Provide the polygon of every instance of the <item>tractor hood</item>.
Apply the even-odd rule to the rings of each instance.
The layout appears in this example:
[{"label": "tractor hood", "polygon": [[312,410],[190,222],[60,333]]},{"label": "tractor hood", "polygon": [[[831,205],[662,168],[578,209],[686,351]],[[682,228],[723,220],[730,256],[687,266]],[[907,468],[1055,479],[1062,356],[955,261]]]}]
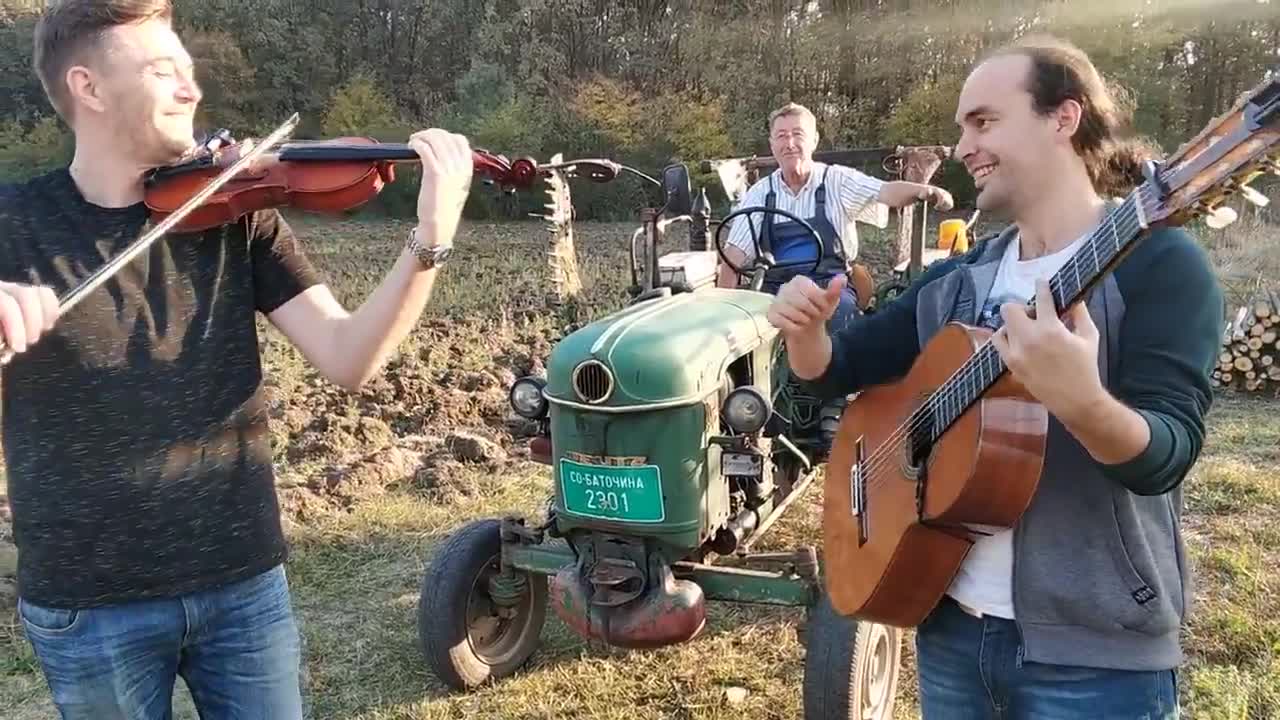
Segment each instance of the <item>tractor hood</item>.
[{"label": "tractor hood", "polygon": [[688,404],[698,402],[718,387],[722,373],[728,364],[776,337],[778,331],[765,318],[773,297],[766,293],[733,289],[709,288],[634,305],[585,326],[557,343],[548,360],[546,394],[551,402],[604,410]]}]

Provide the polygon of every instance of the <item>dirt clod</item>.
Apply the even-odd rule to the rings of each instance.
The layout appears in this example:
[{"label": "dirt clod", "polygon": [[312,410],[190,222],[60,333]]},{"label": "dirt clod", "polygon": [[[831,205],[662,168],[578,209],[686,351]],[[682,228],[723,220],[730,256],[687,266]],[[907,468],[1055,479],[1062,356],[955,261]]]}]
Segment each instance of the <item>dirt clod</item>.
[{"label": "dirt clod", "polygon": [[313,492],[346,507],[357,501],[382,494],[390,485],[412,479],[422,466],[423,454],[406,448],[390,447],[364,456],[352,463],[330,465],[311,478],[306,487]]},{"label": "dirt clod", "polygon": [[508,455],[500,446],[490,440],[473,433],[462,431],[457,431],[448,435],[444,443],[457,461],[474,463],[499,461]]}]

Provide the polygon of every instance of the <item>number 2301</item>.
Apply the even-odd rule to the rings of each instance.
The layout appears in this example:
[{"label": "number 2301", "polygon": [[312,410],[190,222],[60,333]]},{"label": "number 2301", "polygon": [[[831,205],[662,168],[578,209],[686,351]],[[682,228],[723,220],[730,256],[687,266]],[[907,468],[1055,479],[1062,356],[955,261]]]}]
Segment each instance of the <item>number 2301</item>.
[{"label": "number 2301", "polygon": [[587,491],[587,505],[589,509],[629,512],[629,503],[626,494],[620,495],[614,492],[596,491]]}]

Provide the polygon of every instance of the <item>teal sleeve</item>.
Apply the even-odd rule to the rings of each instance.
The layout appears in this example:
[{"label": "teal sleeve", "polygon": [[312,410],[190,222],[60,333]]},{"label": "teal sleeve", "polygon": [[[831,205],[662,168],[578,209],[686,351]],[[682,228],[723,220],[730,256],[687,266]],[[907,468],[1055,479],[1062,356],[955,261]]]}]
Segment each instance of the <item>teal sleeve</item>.
[{"label": "teal sleeve", "polygon": [[902,293],[870,315],[861,317],[831,336],[832,357],[824,373],[818,377],[799,384],[815,396],[824,399],[846,396],[865,388],[899,379],[910,370],[921,349],[918,337],[916,307],[917,297],[921,288],[958,267],[966,256],[936,262]]},{"label": "teal sleeve", "polygon": [[1143,452],[1125,463],[1101,465],[1104,473],[1136,494],[1153,495],[1169,491],[1179,485],[1199,457],[1205,437],[1205,419],[1214,397],[1210,378],[1219,352],[1225,312],[1224,297],[1206,253],[1184,229],[1165,229],[1154,232],[1114,271],[1126,309],[1120,329],[1118,366],[1109,384],[1111,393],[1145,419],[1150,429],[1150,442]]}]

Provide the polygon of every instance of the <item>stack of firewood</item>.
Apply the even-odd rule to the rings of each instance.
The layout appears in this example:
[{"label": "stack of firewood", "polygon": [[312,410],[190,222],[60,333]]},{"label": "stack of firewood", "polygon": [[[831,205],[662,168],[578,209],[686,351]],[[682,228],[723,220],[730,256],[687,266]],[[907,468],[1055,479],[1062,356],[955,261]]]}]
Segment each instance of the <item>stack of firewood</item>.
[{"label": "stack of firewood", "polygon": [[1254,301],[1238,309],[1233,318],[1226,323],[1218,366],[1212,375],[1214,387],[1228,388],[1255,393],[1265,392],[1280,397],[1280,295],[1271,291],[1259,290]]}]

